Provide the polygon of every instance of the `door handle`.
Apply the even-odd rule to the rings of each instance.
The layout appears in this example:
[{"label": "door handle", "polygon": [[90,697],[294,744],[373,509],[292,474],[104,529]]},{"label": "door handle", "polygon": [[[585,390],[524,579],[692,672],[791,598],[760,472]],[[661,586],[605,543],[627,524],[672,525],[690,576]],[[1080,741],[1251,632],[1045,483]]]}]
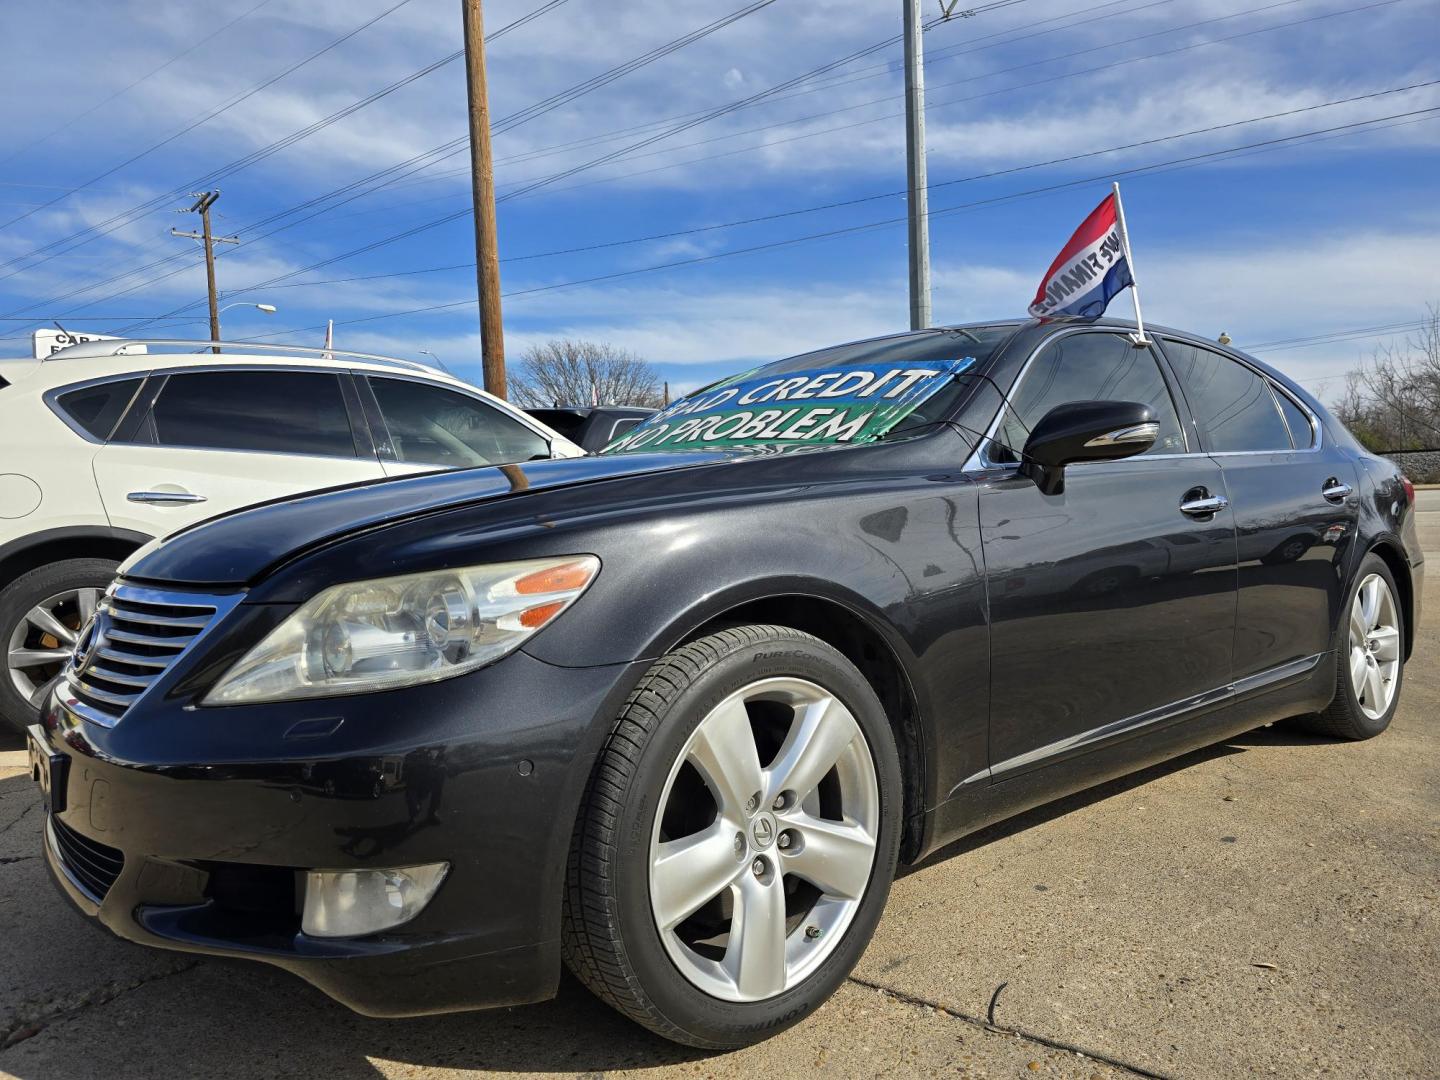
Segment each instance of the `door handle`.
[{"label": "door handle", "polygon": [[1353,488],[1348,484],[1334,477],[1327,479],[1322,489],[1322,494],[1325,499],[1336,504],[1342,503],[1352,494]]},{"label": "door handle", "polygon": [[201,503],[207,501],[205,496],[183,492],[139,491],[126,494],[127,502],[162,506],[167,505],[181,505]]},{"label": "door handle", "polygon": [[1199,491],[1187,493],[1179,508],[1185,514],[1194,517],[1208,517],[1227,508],[1229,499],[1222,495],[1210,495],[1201,488]]}]

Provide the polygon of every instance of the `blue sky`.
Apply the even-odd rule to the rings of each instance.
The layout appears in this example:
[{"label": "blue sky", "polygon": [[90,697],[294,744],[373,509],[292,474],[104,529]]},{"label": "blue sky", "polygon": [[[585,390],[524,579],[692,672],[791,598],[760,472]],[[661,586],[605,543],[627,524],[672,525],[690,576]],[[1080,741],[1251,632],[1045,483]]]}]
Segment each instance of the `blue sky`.
[{"label": "blue sky", "polygon": [[[1314,109],[1310,107],[1440,79],[1438,0],[1027,0],[935,26],[927,35],[932,234],[937,322],[1021,315],[1048,261],[1119,174],[1148,318],[1214,335],[1227,330],[1241,347],[1417,320],[1440,295],[1440,112],[1401,116],[1440,106],[1440,85]],[[291,135],[460,48],[459,3],[450,0],[238,0],[222,9],[196,0],[10,1],[0,73],[0,307],[0,350],[28,351],[20,335],[55,318],[75,328],[107,332],[183,308],[145,332],[190,337],[205,333],[203,268],[196,246],[167,232],[197,227],[172,191]],[[900,50],[898,43],[764,103],[738,110],[500,205],[508,351],[557,335],[608,341],[652,360],[677,393],[760,361],[906,326],[905,228],[904,175]],[[466,209],[470,187],[464,148],[261,222],[464,136],[464,64],[454,61],[251,165],[219,176],[215,228],[244,242],[219,249],[222,300],[275,303],[274,317],[239,308],[225,314],[225,335],[318,346],[326,319],[335,318],[337,346],[415,356],[428,349],[462,375],[479,378],[473,269],[433,270],[474,259],[468,216],[300,274],[294,272]],[[897,0],[778,0],[699,41],[495,137],[498,184],[503,195],[664,131],[683,117],[741,99],[900,33]],[[492,115],[511,115],[741,7],[741,1],[568,0],[490,45]],[[1328,398],[1377,336],[1260,352]],[[491,32],[541,6],[542,0],[488,0],[485,19]],[[638,243],[614,243],[865,198],[852,205]],[[1155,170],[1154,164],[1305,134],[1280,144]],[[877,227],[743,254],[725,253],[874,223]],[[274,77],[385,11],[378,21],[291,73]],[[709,261],[645,273],[647,267],[699,258]]]}]

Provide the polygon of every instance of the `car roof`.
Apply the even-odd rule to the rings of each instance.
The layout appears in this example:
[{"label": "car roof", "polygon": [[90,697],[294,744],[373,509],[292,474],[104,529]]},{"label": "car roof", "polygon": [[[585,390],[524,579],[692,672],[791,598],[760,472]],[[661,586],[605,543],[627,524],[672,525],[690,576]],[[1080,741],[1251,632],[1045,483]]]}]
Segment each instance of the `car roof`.
[{"label": "car roof", "polygon": [[[312,370],[363,371],[396,375],[406,375],[492,397],[476,385],[435,366],[412,360],[333,350],[262,346],[255,343],[224,343],[219,354],[209,351],[210,342],[166,340],[150,342],[111,340],[84,343],[61,350],[40,361],[20,359],[11,362],[27,388],[43,391],[73,383],[142,373],[213,367],[308,368]],[[146,352],[120,352],[144,344]]]}]

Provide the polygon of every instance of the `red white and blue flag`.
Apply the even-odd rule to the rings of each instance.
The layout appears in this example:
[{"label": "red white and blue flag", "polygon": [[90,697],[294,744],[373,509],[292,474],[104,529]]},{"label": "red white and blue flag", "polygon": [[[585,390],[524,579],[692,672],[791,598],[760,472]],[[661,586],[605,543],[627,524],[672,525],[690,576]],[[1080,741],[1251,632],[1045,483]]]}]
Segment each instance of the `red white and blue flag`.
[{"label": "red white and blue flag", "polygon": [[1117,193],[1112,193],[1088,216],[1062,249],[1043,278],[1029,310],[1031,315],[1039,318],[1061,316],[1097,317],[1103,314],[1112,298],[1134,283]]}]

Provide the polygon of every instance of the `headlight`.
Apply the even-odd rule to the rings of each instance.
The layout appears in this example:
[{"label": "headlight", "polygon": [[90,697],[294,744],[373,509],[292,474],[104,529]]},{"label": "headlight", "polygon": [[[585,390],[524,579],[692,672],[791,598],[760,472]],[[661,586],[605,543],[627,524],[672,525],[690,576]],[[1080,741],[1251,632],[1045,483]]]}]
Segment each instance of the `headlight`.
[{"label": "headlight", "polygon": [[489,664],[510,652],[567,608],[583,592],[599,570],[599,559],[586,555],[496,564],[337,585],[310,599],[235,664],[203,700],[207,705],[228,705],[362,693],[440,680]]}]

